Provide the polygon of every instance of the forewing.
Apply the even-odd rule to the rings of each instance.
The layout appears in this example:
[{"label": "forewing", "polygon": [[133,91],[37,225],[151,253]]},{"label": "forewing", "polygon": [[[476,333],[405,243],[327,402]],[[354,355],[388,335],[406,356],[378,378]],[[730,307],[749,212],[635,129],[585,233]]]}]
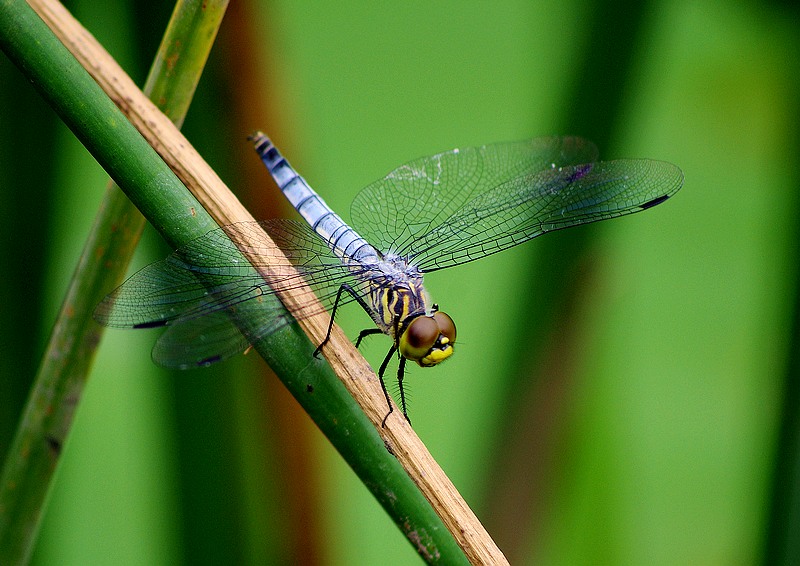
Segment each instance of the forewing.
[{"label": "forewing", "polygon": [[491,190],[474,197],[438,225],[402,250],[424,273],[468,262],[509,248],[551,231],[637,212],[660,203],[676,192],[683,183],[683,175],[679,168],[669,163],[649,160],[616,160],[531,172],[509,180]]},{"label": "forewing", "polygon": [[578,137],[546,137],[518,142],[504,143],[453,150],[409,162],[361,190],[351,205],[352,226],[374,246],[382,251],[400,251],[410,249],[414,241],[443,224],[468,202],[478,195],[524,175],[550,168],[591,162],[597,159],[597,148],[590,142]]}]

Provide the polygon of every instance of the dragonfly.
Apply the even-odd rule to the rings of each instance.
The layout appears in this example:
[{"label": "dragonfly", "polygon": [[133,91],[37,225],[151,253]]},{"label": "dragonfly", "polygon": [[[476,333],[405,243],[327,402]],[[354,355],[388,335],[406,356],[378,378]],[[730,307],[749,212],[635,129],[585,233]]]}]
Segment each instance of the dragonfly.
[{"label": "dragonfly", "polygon": [[[250,137],[267,170],[303,220],[278,219],[232,224],[212,231],[137,272],[104,299],[95,309],[95,319],[106,326],[126,328],[166,328],[153,346],[152,359],[160,366],[182,369],[202,367],[230,358],[295,320],[277,300],[273,308],[261,300],[278,288],[288,289],[308,284],[332,312],[328,333],[313,355],[317,357],[328,341],[338,307],[355,301],[376,324],[358,335],[357,348],[367,335],[388,334],[392,343],[377,373],[389,408],[383,424],[394,409],[383,377],[392,358],[399,357],[397,378],[403,415],[409,420],[403,383],[407,360],[428,368],[451,358],[456,344],[456,325],[429,296],[423,285],[423,275],[487,257],[549,232],[647,210],[665,201],[683,185],[683,172],[674,164],[650,159],[599,160],[596,145],[580,137],[557,136],[450,150],[406,163],[361,190],[352,201],[350,225],[337,215],[294,169],[265,134],[258,132]],[[288,268],[272,267],[268,277],[253,268],[274,266],[275,252],[263,242],[267,232],[291,262]],[[246,317],[248,325],[236,323]]]}]

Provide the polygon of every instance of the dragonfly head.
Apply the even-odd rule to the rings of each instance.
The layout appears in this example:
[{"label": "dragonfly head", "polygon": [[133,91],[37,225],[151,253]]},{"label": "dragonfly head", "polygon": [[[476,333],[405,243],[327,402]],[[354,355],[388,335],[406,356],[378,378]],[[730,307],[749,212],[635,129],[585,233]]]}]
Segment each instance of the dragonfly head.
[{"label": "dragonfly head", "polygon": [[413,319],[400,337],[399,344],[400,354],[407,359],[417,362],[420,366],[425,367],[436,365],[453,354],[456,335],[456,329],[453,320],[445,313],[437,311],[429,315],[423,315]]}]

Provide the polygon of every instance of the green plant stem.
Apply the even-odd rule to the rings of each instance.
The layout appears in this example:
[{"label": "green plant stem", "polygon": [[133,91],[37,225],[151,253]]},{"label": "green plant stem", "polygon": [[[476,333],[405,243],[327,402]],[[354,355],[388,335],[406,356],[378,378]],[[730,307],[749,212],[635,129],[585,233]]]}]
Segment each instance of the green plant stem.
[{"label": "green plant stem", "polygon": [[[176,247],[206,232],[216,225],[140,135],[22,0],[0,1],[0,46],[33,82],[76,135],[171,245]],[[395,521],[421,556],[430,562],[464,563],[466,558],[433,509],[396,459],[389,453],[373,425],[329,366],[310,358],[314,347],[295,324],[255,344],[257,349]],[[459,525],[456,520],[449,528],[467,546],[473,543],[480,526]],[[425,475],[425,470],[416,470],[418,477]]]},{"label": "green plant stem", "polygon": [[[42,360],[27,404],[0,478],[0,564],[26,562],[34,546],[48,491],[59,460],[61,448],[67,437],[103,330],[91,318],[92,310],[110,288],[119,283],[124,275],[146,220],[116,185],[110,184],[83,249]],[[198,0],[178,2],[144,89],[177,125],[183,121],[225,11],[228,1],[204,3]]]}]

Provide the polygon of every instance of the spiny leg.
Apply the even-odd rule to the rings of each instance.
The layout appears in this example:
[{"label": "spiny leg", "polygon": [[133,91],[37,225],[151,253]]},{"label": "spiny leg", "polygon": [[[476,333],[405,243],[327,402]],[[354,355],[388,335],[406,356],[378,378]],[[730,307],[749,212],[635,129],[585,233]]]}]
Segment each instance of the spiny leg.
[{"label": "spiny leg", "polygon": [[379,369],[378,375],[381,386],[389,409],[382,422],[382,428],[385,428],[385,423],[389,416],[393,411],[393,405],[383,377],[389,362],[397,349],[396,345],[393,345],[390,349],[383,361]]},{"label": "spiny leg", "polygon": [[[325,339],[319,345],[313,353],[314,357],[318,357],[322,349],[329,340],[343,290],[348,292],[369,315],[370,311],[369,307],[362,297],[355,292],[347,283],[341,285],[337,293]],[[389,362],[394,354],[397,350],[397,346],[393,345],[390,349],[379,368],[378,377],[389,409],[382,422],[382,427],[385,427],[386,420],[393,411],[393,405],[384,380],[384,374]],[[401,398],[404,416],[410,425],[410,420],[407,416],[405,398],[402,383],[402,375],[404,371],[405,363],[406,359],[401,357],[400,367],[398,378],[400,386]],[[358,348],[361,342],[366,336],[383,333],[380,329],[376,328],[361,330],[354,346]]]},{"label": "spiny leg", "polygon": [[406,358],[401,356],[400,360],[397,378],[400,392],[401,401],[401,405],[404,416],[408,423],[411,424],[410,418],[408,417],[405,396],[403,383],[405,370]]},{"label": "spiny leg", "polygon": [[[393,407],[392,402],[383,378],[384,374],[389,362],[398,348],[396,346],[392,346],[380,366],[378,374],[380,383],[389,409],[382,422],[382,427],[385,427],[386,420],[393,411]],[[356,348],[358,348],[365,337],[376,334],[384,334],[379,328],[369,328],[361,331],[355,343]]]},{"label": "spiny leg", "polygon": [[381,330],[377,328],[370,328],[368,329],[362,330],[359,334],[355,343],[355,348],[359,348],[360,344],[365,337],[370,335],[379,334],[384,334]]},{"label": "spiny leg", "polygon": [[[400,354],[400,358],[397,377],[401,400],[401,405],[404,417],[411,426],[411,422],[408,416],[407,412],[403,382],[405,370],[406,358]],[[394,317],[394,335],[399,336],[402,334],[400,328],[401,321],[400,321],[399,317]]]},{"label": "spiny leg", "polygon": [[[369,308],[365,301],[356,292],[351,286],[345,283],[339,287],[333,307],[326,335],[324,339],[315,350],[313,356],[317,359],[322,349],[329,341],[334,323],[337,310],[339,306],[342,293],[344,291],[348,292],[365,311],[369,314],[370,312]],[[378,332],[381,330],[374,329]]]}]

